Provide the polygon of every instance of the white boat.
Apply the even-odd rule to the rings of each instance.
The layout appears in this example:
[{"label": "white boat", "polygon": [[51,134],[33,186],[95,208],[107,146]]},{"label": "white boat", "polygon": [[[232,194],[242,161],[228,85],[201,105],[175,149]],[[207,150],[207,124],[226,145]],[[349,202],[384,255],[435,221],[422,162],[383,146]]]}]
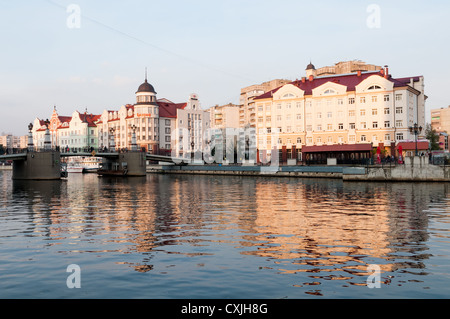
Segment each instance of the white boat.
[{"label": "white boat", "polygon": [[70,173],[85,173],[96,172],[99,168],[102,161],[102,159],[97,157],[70,157],[67,161],[67,172]]},{"label": "white boat", "polygon": [[83,166],[80,165],[75,163],[69,163],[67,166],[67,172],[70,173],[83,173],[84,169]]}]

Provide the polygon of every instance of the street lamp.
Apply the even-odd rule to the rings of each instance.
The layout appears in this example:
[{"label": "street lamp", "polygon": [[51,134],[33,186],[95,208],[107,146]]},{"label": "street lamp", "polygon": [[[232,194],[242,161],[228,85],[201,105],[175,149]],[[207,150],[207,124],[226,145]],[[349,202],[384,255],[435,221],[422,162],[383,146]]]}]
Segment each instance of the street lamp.
[{"label": "street lamp", "polygon": [[414,125],[409,127],[410,133],[415,135],[415,156],[419,156],[418,155],[417,136],[421,133],[422,129],[422,126],[420,126],[416,123],[414,123]]}]

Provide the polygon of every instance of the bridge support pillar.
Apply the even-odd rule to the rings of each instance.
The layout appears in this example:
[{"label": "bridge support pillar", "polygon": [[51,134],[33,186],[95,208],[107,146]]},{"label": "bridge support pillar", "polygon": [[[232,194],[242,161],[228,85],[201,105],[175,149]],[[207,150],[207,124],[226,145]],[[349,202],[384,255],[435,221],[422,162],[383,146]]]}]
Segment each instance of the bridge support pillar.
[{"label": "bridge support pillar", "polygon": [[98,175],[131,176],[146,176],[146,154],[143,152],[127,152],[125,153],[120,153],[115,157],[104,157],[102,165],[102,169],[98,170]]},{"label": "bridge support pillar", "polygon": [[25,160],[13,160],[13,166],[12,179],[19,180],[53,180],[61,178],[61,171],[60,152],[54,151],[48,151],[44,152],[27,152]]}]

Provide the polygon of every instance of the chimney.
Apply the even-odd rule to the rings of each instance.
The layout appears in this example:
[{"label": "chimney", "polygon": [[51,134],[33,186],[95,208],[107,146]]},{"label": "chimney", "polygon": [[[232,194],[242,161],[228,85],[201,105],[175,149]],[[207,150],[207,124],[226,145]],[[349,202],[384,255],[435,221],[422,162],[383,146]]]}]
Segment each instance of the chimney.
[{"label": "chimney", "polygon": [[314,77],[312,76],[314,75],[309,75],[309,81],[312,82]]},{"label": "chimney", "polygon": [[357,72],[357,76],[360,77],[361,75],[361,70],[358,70]]},{"label": "chimney", "polygon": [[302,77],[301,81],[302,79],[302,83],[305,83],[306,82],[306,78],[304,77]]},{"label": "chimney", "polygon": [[385,67],[384,77],[387,78],[388,78],[389,72],[388,66],[387,65],[383,66]]},{"label": "chimney", "polygon": [[384,76],[384,70],[382,67],[380,70],[380,74]]}]

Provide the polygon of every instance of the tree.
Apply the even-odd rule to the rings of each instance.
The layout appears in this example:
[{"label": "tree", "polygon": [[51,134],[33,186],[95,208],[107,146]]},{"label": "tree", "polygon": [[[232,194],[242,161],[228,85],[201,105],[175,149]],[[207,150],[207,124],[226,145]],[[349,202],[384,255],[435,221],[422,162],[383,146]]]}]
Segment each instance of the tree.
[{"label": "tree", "polygon": [[437,132],[432,128],[430,123],[427,123],[426,125],[425,132],[425,136],[428,141],[429,139],[430,145],[430,150],[440,150],[439,141],[439,136]]}]

